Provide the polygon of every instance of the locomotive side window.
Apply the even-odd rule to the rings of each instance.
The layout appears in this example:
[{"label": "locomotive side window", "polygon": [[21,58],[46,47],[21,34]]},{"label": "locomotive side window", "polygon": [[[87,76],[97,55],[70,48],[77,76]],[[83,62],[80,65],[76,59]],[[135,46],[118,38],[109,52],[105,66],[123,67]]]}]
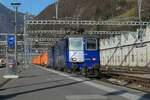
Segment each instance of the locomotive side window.
[{"label": "locomotive side window", "polygon": [[86,49],[89,50],[97,50],[97,40],[95,39],[87,39],[86,42]]},{"label": "locomotive side window", "polygon": [[70,38],[69,41],[69,49],[72,50],[83,50],[83,42],[81,38]]}]

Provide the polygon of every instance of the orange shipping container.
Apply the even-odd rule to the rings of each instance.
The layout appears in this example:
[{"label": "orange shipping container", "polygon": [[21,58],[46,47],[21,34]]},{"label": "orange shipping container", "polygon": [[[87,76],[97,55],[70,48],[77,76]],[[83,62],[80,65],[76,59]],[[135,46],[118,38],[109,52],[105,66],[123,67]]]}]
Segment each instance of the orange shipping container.
[{"label": "orange shipping container", "polygon": [[37,64],[37,56],[34,61],[34,64]]},{"label": "orange shipping container", "polygon": [[36,64],[40,65],[41,63],[41,56],[38,56],[36,62]]},{"label": "orange shipping container", "polygon": [[35,57],[32,61],[32,64],[36,64],[36,61],[35,63],[36,59]]},{"label": "orange shipping container", "polygon": [[48,52],[44,52],[42,59],[43,60],[43,64],[46,66],[48,66]]},{"label": "orange shipping container", "polygon": [[40,65],[43,65],[43,59],[42,61],[43,55],[44,54],[40,55]]},{"label": "orange shipping container", "polygon": [[43,65],[48,66],[48,52],[45,52],[41,55],[36,57],[32,60],[32,64]]}]

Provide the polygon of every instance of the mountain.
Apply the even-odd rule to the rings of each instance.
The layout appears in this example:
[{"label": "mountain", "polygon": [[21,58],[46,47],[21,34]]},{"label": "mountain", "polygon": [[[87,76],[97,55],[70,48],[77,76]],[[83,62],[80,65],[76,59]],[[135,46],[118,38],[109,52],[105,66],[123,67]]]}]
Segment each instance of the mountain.
[{"label": "mountain", "polygon": [[[81,17],[82,19],[86,19],[91,20],[89,19],[96,20],[108,20],[118,18],[126,20],[137,20],[138,14],[138,5],[137,1],[139,0],[59,0],[59,18],[64,18]],[[53,5],[50,5],[40,13],[37,17],[37,19],[52,19],[55,15],[55,4],[51,4]],[[143,5],[142,9],[143,19],[145,20],[149,20],[150,12],[149,14],[150,8],[149,3],[150,5],[150,0],[143,0]]]},{"label": "mountain", "polygon": [[[0,2],[0,33],[9,33],[14,32],[14,26],[13,21],[14,23],[14,11],[11,10],[6,7],[2,4]],[[19,12],[18,15],[17,20],[18,18],[18,29],[23,26],[24,22],[24,14]]]},{"label": "mountain", "polygon": [[[82,19],[87,20],[113,20],[128,21],[132,20],[134,21],[138,20],[138,0],[59,0],[59,19],[73,19],[78,20]],[[55,19],[55,4],[52,4],[45,8],[36,18],[36,19],[41,20]],[[143,0],[142,5],[142,19],[145,21],[149,21],[150,19],[150,8],[149,3],[150,5],[150,0]],[[115,28],[112,26],[108,27],[104,26],[96,26],[98,27],[94,27],[93,30],[122,30],[133,29],[133,28],[129,27],[125,27],[121,28],[120,26]]]}]

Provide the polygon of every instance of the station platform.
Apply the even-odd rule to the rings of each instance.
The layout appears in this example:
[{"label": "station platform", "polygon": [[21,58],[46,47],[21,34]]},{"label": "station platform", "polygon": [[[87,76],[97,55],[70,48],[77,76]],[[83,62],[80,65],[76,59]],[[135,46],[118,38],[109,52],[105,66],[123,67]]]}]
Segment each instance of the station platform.
[{"label": "station platform", "polygon": [[29,65],[27,68],[23,69],[24,70],[20,73],[20,77],[17,79],[13,79],[6,84],[2,87],[0,89],[0,100],[149,100],[150,96],[150,94],[135,90],[134,90],[127,88],[106,83],[99,81],[93,80],[79,76],[71,74],[61,72],[45,68],[35,65]]},{"label": "station platform", "polygon": [[5,75],[5,68],[0,68],[0,85],[4,83],[7,79],[3,78],[3,75]]}]

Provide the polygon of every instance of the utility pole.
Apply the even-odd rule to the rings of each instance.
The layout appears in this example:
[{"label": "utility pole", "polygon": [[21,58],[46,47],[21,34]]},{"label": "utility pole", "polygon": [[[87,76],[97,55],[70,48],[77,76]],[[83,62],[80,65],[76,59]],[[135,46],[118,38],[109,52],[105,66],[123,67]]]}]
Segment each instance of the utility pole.
[{"label": "utility pole", "polygon": [[142,13],[141,15],[142,7],[142,0],[138,0],[138,6],[139,18],[140,26],[138,34],[138,39],[140,39],[140,45],[136,47],[144,47],[148,45],[144,44],[143,43],[143,31],[144,33],[143,28],[142,22],[143,24],[142,17]]},{"label": "utility pole", "polygon": [[142,0],[138,0],[138,5],[139,17],[139,21],[142,22],[141,13],[142,4]]},{"label": "utility pole", "polygon": [[58,19],[58,12],[59,0],[56,0],[55,4],[56,12],[56,19]]},{"label": "utility pole", "polygon": [[142,4],[142,0],[138,0],[138,6],[139,18],[140,25],[139,34],[139,38],[142,44],[142,38],[143,40],[142,36],[143,38],[142,34],[143,36],[142,27],[142,23],[141,12]]},{"label": "utility pole", "polygon": [[18,63],[17,54],[17,10],[18,10],[17,6],[14,7],[15,11],[15,23],[14,21],[15,29],[15,56],[16,66],[17,68],[17,61]]}]

